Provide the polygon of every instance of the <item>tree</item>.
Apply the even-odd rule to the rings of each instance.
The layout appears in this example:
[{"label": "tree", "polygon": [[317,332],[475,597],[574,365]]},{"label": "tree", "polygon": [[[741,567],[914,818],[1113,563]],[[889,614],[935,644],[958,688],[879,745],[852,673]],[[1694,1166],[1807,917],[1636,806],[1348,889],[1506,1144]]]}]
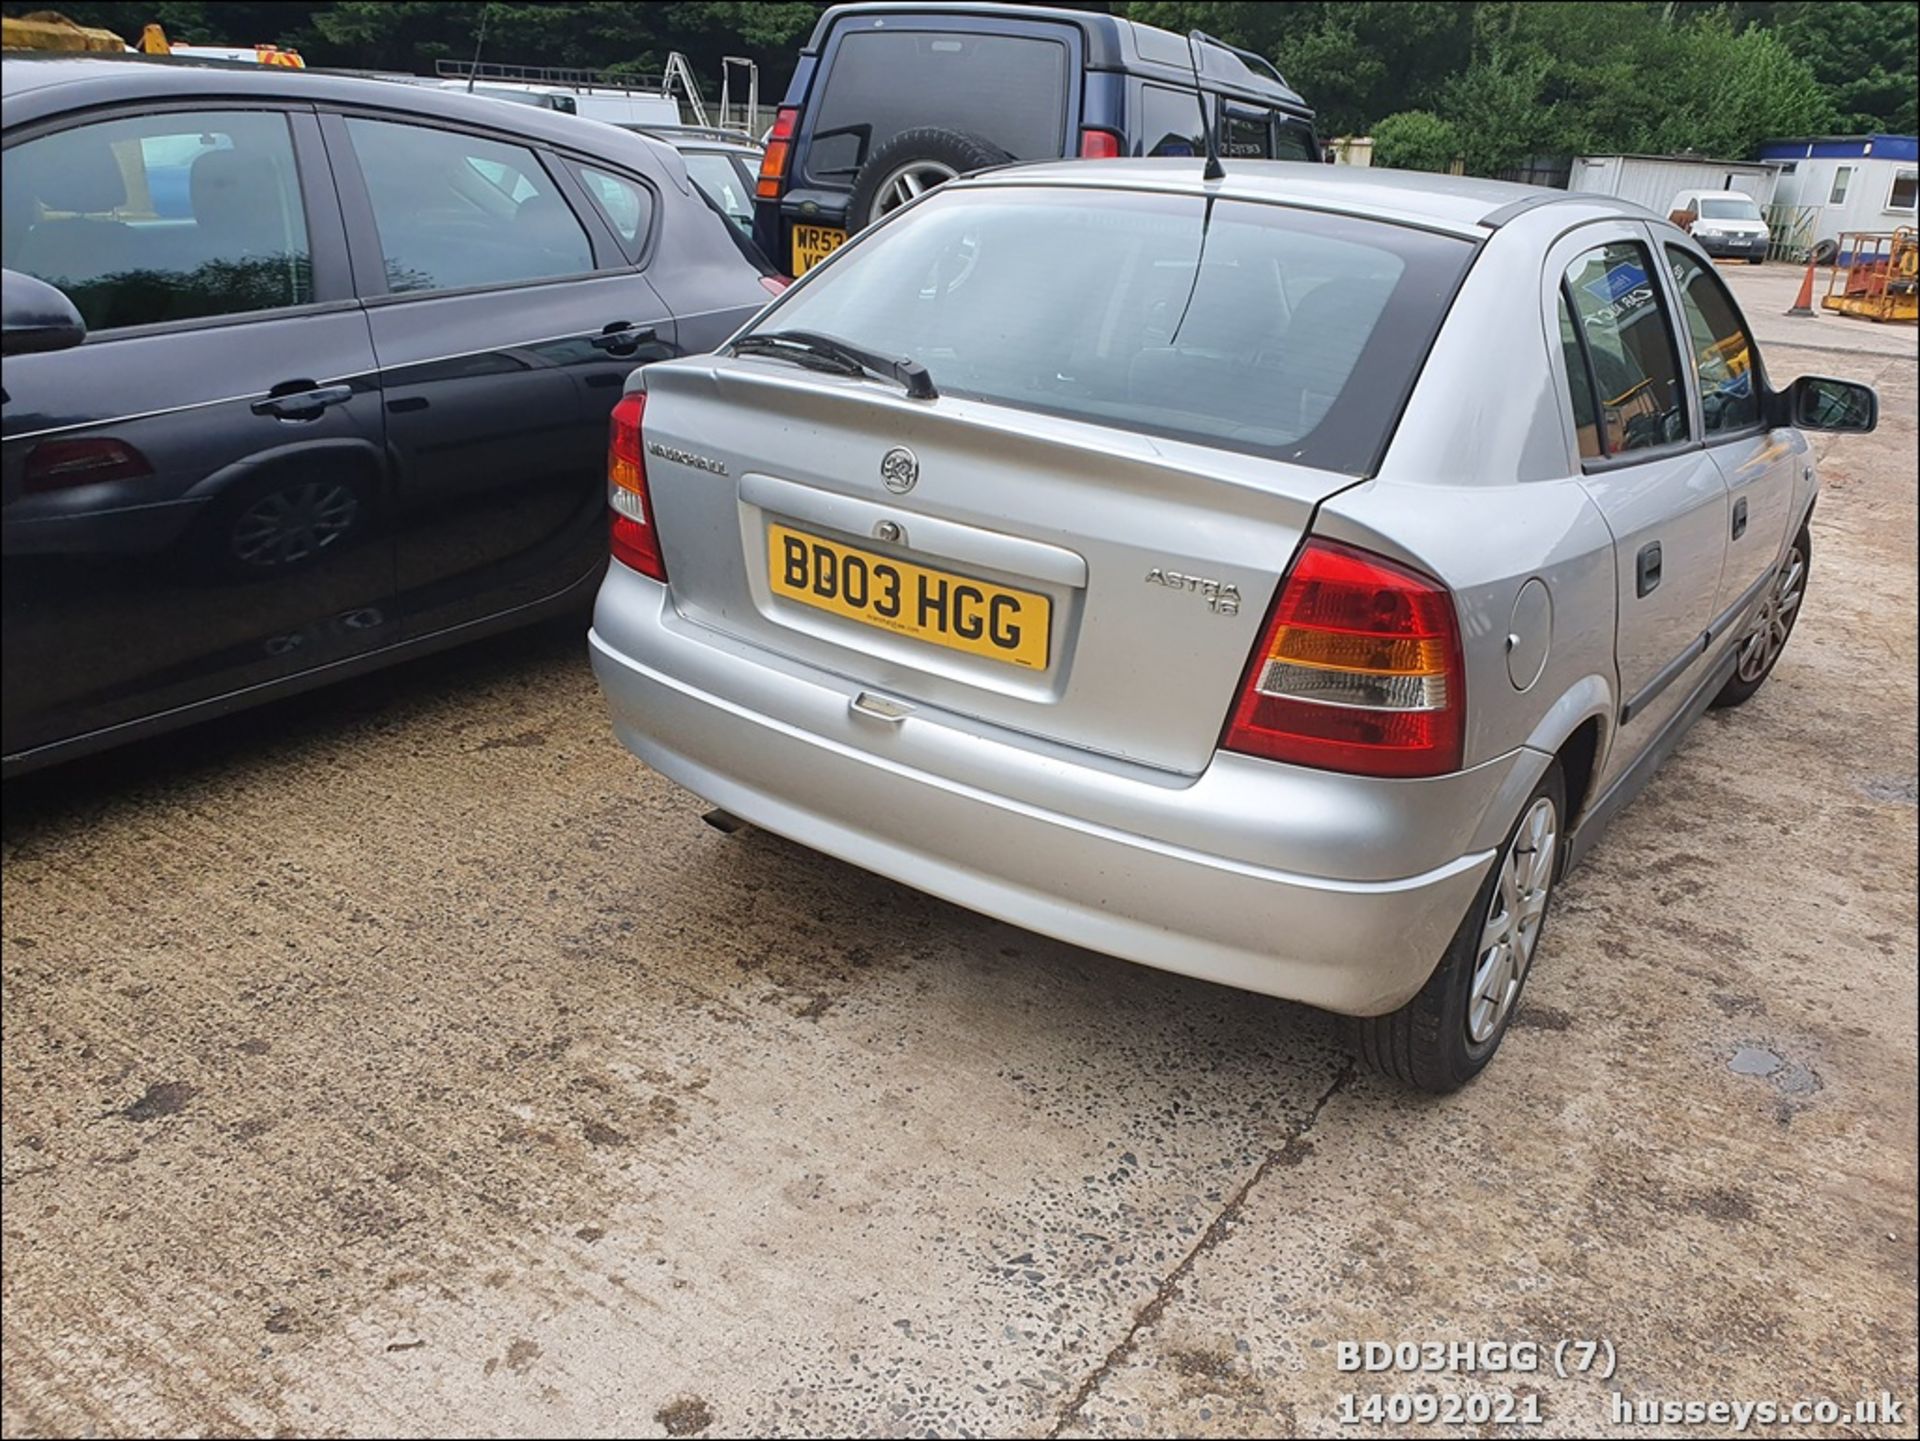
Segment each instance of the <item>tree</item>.
[{"label": "tree", "polygon": [[1428,111],[1406,111],[1387,116],[1372,127],[1373,164],[1384,167],[1441,172],[1447,171],[1460,153],[1460,138],[1449,122]]},{"label": "tree", "polygon": [[1443,90],[1442,109],[1458,136],[1459,152],[1471,174],[1490,174],[1521,163],[1530,157],[1558,152],[1566,139],[1558,120],[1559,107],[1545,98],[1552,62],[1542,55],[1496,53],[1475,63]]},{"label": "tree", "polygon": [[[1195,27],[1270,58],[1316,110],[1323,135],[1364,134],[1388,117],[1420,111],[1451,123],[1470,170],[1494,172],[1532,155],[1685,149],[1739,158],[1766,136],[1826,130],[1914,132],[1920,9],[1908,0],[1298,0],[1116,0],[1114,11],[1184,34]],[[434,60],[471,58],[483,11],[488,21],[484,60],[657,74],[669,51],[681,50],[710,89],[725,55],[748,55],[762,66],[763,93],[778,96],[824,0],[487,0],[16,0],[0,0],[8,14],[55,6],[79,23],[106,27],[134,41],[147,21],[158,21],[176,41],[293,45],[313,64],[431,73]]]},{"label": "tree", "polygon": [[1860,0],[1823,0],[1819,3],[1796,3],[1737,8],[1764,10],[1773,35],[1792,53],[1806,62],[1837,110],[1837,127],[1846,133],[1916,132],[1916,70],[1920,57],[1920,7],[1905,3],[1864,3]]},{"label": "tree", "polygon": [[1315,107],[1323,134],[1364,134],[1377,119],[1394,111],[1432,105],[1449,77],[1467,65],[1474,6],[1449,0],[1355,0],[1351,3],[1264,3],[1260,0],[1206,0],[1201,3],[1160,3],[1156,0],[1114,6],[1133,19],[1185,34],[1194,28],[1271,58],[1293,86]]},{"label": "tree", "polygon": [[1684,95],[1650,126],[1649,147],[1657,151],[1692,149],[1708,154],[1743,158],[1768,136],[1817,134],[1833,129],[1839,121],[1835,106],[1805,61],[1793,55],[1772,32],[1754,28],[1736,34],[1726,17],[1715,14],[1685,33],[1678,65],[1685,78]]}]

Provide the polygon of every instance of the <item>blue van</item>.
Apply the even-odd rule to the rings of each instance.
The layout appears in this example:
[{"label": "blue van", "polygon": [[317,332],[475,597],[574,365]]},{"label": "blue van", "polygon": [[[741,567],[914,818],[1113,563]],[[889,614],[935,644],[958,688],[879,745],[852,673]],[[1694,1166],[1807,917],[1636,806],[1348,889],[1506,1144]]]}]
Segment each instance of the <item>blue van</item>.
[{"label": "blue van", "polygon": [[768,140],[756,186],[754,239],[777,266],[796,277],[838,247],[853,232],[924,190],[958,174],[1011,161],[1205,153],[1202,105],[1224,156],[1321,160],[1311,109],[1265,58],[1212,40],[1196,41],[1108,14],[1010,4],[926,5],[857,2],[825,10],[804,49]]}]

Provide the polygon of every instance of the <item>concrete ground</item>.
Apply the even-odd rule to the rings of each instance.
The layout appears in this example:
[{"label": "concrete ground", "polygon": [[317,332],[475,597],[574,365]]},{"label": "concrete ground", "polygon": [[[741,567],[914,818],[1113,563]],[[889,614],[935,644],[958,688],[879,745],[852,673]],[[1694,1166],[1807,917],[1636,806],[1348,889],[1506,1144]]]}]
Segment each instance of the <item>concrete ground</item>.
[{"label": "concrete ground", "polygon": [[[1840,372],[1881,386],[1881,433],[1824,440],[1809,609],[1771,684],[1748,708],[1710,716],[1564,888],[1516,1029],[1492,1070],[1456,1098],[1419,1100],[1352,1069],[1335,1022],[1302,1008],[1166,976],[1012,930],[755,832],[727,839],[699,824],[700,803],[644,771],[611,741],[575,628],[528,633],[10,787],[4,847],[4,1433],[137,1433],[1368,1435],[1414,1428],[1339,1422],[1375,1395],[1480,1396],[1541,1410],[1543,1436],[1620,1433],[1609,1402],[1898,1398],[1903,1423],[1785,1428],[1790,1434],[1911,1435],[1916,1397],[1916,384],[1910,357],[1770,346],[1772,373]],[[1539,1371],[1378,1376],[1340,1370],[1342,1341],[1540,1342]],[[1558,1340],[1608,1342],[1613,1362],[1580,1372]],[[1856,333],[1825,319],[1799,332],[1828,347]]]}]

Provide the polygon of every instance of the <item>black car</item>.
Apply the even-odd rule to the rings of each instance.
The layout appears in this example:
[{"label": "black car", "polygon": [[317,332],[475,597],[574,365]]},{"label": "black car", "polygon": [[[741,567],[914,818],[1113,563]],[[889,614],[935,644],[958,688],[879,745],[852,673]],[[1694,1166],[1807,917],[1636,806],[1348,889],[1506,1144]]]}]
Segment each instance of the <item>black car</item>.
[{"label": "black car", "polygon": [[[10,773],[588,603],[606,557],[605,447],[609,414],[630,369],[654,359],[712,348],[758,308],[772,287],[668,146],[564,115],[434,89],[252,66],[8,55],[3,70],[0,258],[8,272],[3,424],[4,767]],[[63,291],[85,328],[63,333],[64,303],[35,280]]]},{"label": "black car", "polygon": [[924,5],[862,2],[825,10],[804,49],[767,141],[756,186],[755,241],[772,262],[797,277],[880,214],[957,174],[1013,160],[1202,154],[1205,147],[1201,97],[1223,156],[1320,160],[1311,109],[1264,57],[1204,37],[1194,40],[1108,14],[1013,4]]}]

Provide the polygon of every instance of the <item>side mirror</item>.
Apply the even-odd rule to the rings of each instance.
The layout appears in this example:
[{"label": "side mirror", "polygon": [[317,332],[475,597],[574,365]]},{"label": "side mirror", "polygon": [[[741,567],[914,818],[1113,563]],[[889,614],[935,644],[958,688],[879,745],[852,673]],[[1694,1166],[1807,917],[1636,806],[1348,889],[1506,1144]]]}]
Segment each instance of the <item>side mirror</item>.
[{"label": "side mirror", "polygon": [[0,355],[11,356],[65,349],[79,345],[86,337],[86,326],[70,299],[60,290],[33,277],[8,269],[0,273]]},{"label": "side mirror", "polygon": [[1787,423],[1804,430],[1857,433],[1866,433],[1875,429],[1878,417],[1877,393],[1869,385],[1832,378],[1807,376],[1794,381],[1784,395]]}]

